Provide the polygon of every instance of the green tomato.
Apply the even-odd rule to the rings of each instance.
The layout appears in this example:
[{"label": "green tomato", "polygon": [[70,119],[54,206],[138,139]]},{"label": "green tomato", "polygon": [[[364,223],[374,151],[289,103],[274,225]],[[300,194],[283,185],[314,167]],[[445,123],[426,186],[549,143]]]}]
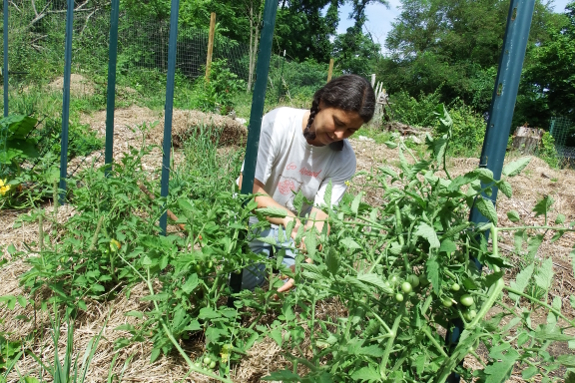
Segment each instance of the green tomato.
[{"label": "green tomato", "polygon": [[206,356],[203,360],[203,362],[205,365],[209,365],[212,361],[211,358]]},{"label": "green tomato", "polygon": [[475,310],[471,310],[463,313],[463,317],[466,321],[470,321],[474,319],[477,314]]},{"label": "green tomato", "polygon": [[451,307],[453,303],[451,299],[449,298],[443,298],[442,301],[443,306],[446,307]]},{"label": "green tomato", "polygon": [[409,294],[412,290],[412,285],[408,282],[403,282],[401,285],[401,289],[405,294]]},{"label": "green tomato", "polygon": [[460,299],[460,303],[465,306],[468,307],[472,306],[474,304],[474,300],[472,296],[468,294],[464,294]]},{"label": "green tomato", "polygon": [[421,274],[423,275],[420,275],[418,279],[419,279],[419,284],[422,286],[420,287],[425,287],[429,285],[429,281],[426,276],[427,275]]},{"label": "green tomato", "polygon": [[194,366],[197,368],[201,368],[201,363],[198,361],[194,363]]},{"label": "green tomato", "polygon": [[412,274],[408,276],[406,280],[411,284],[413,288],[417,288],[419,286],[420,282],[419,278],[414,274]]},{"label": "green tomato", "polygon": [[216,367],[216,363],[215,361],[211,361],[210,365],[209,363],[209,368],[212,369],[214,369]]},{"label": "green tomato", "polygon": [[402,302],[404,299],[404,298],[403,294],[399,293],[398,292],[395,296],[395,300],[398,302]]},{"label": "green tomato", "polygon": [[400,281],[398,276],[397,275],[393,275],[389,278],[389,282],[392,287],[395,287],[399,282]]},{"label": "green tomato", "polygon": [[451,287],[451,290],[454,291],[459,291],[460,289],[460,285],[457,283],[453,283]]},{"label": "green tomato", "polygon": [[213,266],[213,261],[209,260],[211,261],[208,261],[208,266],[207,264],[208,269],[211,269]]}]

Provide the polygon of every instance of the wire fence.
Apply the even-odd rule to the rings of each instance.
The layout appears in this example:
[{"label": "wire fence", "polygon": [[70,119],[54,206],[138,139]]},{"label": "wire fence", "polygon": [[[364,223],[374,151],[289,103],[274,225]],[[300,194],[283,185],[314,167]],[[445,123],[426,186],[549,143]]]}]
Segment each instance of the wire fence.
[{"label": "wire fence", "polygon": [[550,127],[550,133],[554,138],[556,150],[562,166],[567,167],[575,167],[575,123],[568,118],[563,116],[559,116],[551,118]]}]

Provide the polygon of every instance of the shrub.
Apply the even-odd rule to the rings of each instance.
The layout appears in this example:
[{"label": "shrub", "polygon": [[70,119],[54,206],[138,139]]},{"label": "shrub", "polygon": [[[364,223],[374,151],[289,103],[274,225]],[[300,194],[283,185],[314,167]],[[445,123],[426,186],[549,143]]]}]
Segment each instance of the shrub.
[{"label": "shrub", "polygon": [[391,95],[390,100],[392,104],[392,110],[394,119],[413,126],[432,126],[435,122],[435,118],[434,114],[440,98],[439,87],[435,92],[427,95],[425,95],[422,91],[418,99],[414,98],[404,91]]},{"label": "shrub", "polygon": [[453,136],[451,144],[451,152],[458,155],[467,154],[470,152],[475,152],[481,149],[485,135],[486,123],[485,119],[470,107],[460,102],[456,106],[452,106],[449,111],[454,123],[453,128]]},{"label": "shrub", "polygon": [[538,155],[542,159],[552,168],[558,168],[560,160],[557,151],[555,147],[555,141],[553,136],[549,132],[545,132],[542,137],[541,144]]}]

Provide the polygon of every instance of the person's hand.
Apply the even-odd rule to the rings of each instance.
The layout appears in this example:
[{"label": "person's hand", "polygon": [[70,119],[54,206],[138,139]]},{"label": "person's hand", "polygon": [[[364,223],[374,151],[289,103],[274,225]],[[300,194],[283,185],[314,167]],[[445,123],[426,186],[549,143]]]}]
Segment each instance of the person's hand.
[{"label": "person's hand", "polygon": [[[278,293],[288,292],[290,290],[295,286],[295,279],[291,278],[280,287],[277,290]],[[314,262],[309,258],[306,258],[305,262],[310,264]],[[289,268],[295,273],[295,265],[293,265]]]}]

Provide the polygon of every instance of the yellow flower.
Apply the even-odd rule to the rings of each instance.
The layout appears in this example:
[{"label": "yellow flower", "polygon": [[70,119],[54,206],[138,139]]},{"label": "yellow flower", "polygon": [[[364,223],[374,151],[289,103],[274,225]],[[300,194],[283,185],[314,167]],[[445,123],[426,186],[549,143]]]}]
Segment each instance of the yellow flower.
[{"label": "yellow flower", "polygon": [[4,196],[10,189],[10,185],[8,185],[6,184],[7,180],[1,180],[0,178],[0,195]]},{"label": "yellow flower", "polygon": [[345,180],[345,185],[349,187],[351,183],[350,182],[348,179],[346,182]]}]

